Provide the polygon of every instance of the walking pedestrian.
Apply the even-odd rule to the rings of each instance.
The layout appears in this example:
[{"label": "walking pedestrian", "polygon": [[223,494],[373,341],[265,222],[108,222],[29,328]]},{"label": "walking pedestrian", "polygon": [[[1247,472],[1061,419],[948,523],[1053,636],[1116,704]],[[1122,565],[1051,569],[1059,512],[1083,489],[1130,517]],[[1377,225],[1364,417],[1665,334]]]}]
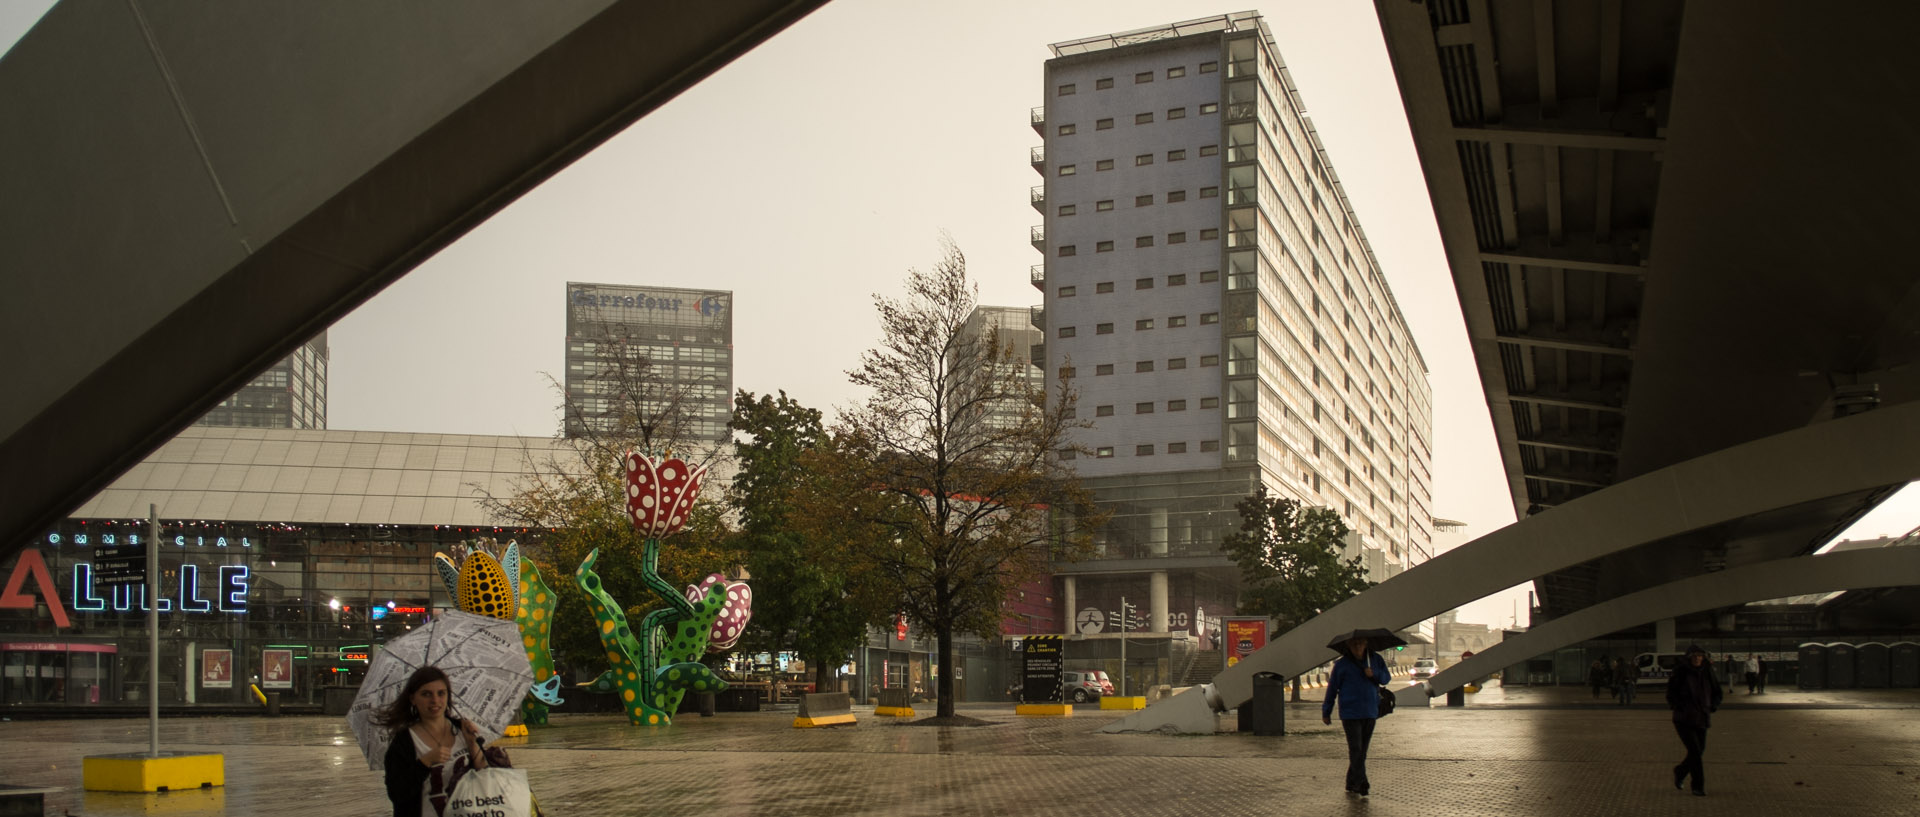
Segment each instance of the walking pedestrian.
[{"label": "walking pedestrian", "polygon": [[1759,673],[1758,676],[1758,690],[1759,694],[1765,694],[1766,690],[1767,676],[1770,668],[1768,660],[1761,656],[1758,660]]},{"label": "walking pedestrian", "polygon": [[1334,662],[1323,706],[1323,723],[1332,724],[1331,715],[1337,699],[1349,753],[1349,765],[1346,778],[1346,792],[1365,798],[1371,793],[1366,768],[1366,758],[1379,713],[1379,688],[1392,678],[1384,659],[1369,647],[1369,640],[1363,636],[1348,639],[1346,655]]},{"label": "walking pedestrian", "polygon": [[1631,705],[1637,693],[1637,672],[1634,666],[1625,658],[1621,658],[1616,661],[1614,671],[1614,681],[1616,685],[1616,692],[1620,705]]},{"label": "walking pedestrian", "polygon": [[1759,656],[1755,654],[1751,654],[1745,662],[1743,668],[1749,695],[1756,694],[1761,670]]},{"label": "walking pedestrian", "polygon": [[1705,797],[1703,760],[1710,717],[1722,701],[1722,690],[1704,649],[1695,645],[1690,646],[1682,662],[1676,667],[1667,684],[1666,696],[1676,730],[1687,752],[1686,758],[1672,769],[1675,788],[1683,788],[1690,777],[1692,794]]},{"label": "walking pedestrian", "polygon": [[1601,688],[1608,686],[1607,669],[1601,660],[1596,659],[1591,662],[1587,679],[1592,691],[1592,697],[1596,698],[1600,697]]}]

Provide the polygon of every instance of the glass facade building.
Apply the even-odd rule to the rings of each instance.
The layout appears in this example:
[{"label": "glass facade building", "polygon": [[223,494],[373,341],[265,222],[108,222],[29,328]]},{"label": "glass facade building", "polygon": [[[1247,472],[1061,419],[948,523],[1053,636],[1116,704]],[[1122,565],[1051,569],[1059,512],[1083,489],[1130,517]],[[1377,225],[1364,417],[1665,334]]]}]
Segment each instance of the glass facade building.
[{"label": "glass facade building", "polygon": [[329,346],[323,330],[319,335],[273,366],[216,406],[196,422],[197,425],[220,427],[326,429]]},{"label": "glass facade building", "polygon": [[569,438],[609,432],[620,424],[623,410],[658,417],[677,407],[687,424],[687,439],[720,442],[730,440],[727,424],[732,414],[732,292],[569,282],[566,286],[566,338],[564,387],[568,400],[564,431]]}]

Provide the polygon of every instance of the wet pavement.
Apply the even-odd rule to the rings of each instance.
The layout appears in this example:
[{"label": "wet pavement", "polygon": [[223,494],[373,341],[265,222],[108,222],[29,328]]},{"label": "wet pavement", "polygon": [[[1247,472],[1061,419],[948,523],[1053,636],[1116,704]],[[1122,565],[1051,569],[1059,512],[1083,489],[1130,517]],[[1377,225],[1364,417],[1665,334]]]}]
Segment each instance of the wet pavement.
[{"label": "wet pavement", "polygon": [[[1669,771],[1684,754],[1653,688],[1633,708],[1590,697],[1586,688],[1502,689],[1496,684],[1471,697],[1466,708],[1406,706],[1380,723],[1371,754],[1372,797],[1355,801],[1342,793],[1346,748],[1338,725],[1323,726],[1314,702],[1290,705],[1287,737],[1104,734],[1097,731],[1124,713],[1081,707],[1068,719],[1019,719],[1008,704],[964,705],[959,713],[988,722],[978,727],[912,727],[856,706],[857,726],[794,730],[792,709],[682,717],[671,728],[633,728],[616,716],[560,716],[528,737],[502,740],[549,815],[1062,815],[1081,817],[1217,814],[1505,815],[1782,815],[1842,809],[1851,813],[1920,814],[1920,690],[1734,693],[1716,717],[1707,752],[1708,798],[1694,798],[1672,788]],[[80,791],[82,757],[146,749],[144,719],[0,722],[0,784],[61,787],[47,798],[47,814],[382,815],[390,813],[377,773],[370,772],[342,718],[303,716],[163,720],[163,750],[223,752],[228,783],[224,788],[147,796]]]}]

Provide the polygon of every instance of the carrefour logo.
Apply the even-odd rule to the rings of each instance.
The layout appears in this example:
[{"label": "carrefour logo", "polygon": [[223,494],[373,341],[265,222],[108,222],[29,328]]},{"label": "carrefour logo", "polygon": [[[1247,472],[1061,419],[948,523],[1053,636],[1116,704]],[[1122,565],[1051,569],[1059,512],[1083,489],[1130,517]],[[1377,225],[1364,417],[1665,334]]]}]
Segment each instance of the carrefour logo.
[{"label": "carrefour logo", "polygon": [[716,317],[724,311],[726,305],[724,296],[709,295],[703,298],[696,303],[696,308],[701,315],[707,317]]}]

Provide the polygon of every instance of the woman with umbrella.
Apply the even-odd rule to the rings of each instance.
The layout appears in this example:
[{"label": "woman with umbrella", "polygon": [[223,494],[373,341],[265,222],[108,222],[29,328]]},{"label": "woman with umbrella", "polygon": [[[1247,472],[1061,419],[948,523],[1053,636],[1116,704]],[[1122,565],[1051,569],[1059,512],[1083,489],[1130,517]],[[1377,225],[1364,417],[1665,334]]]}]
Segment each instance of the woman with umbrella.
[{"label": "woman with umbrella", "polygon": [[487,768],[488,762],[475,722],[450,716],[451,688],[447,674],[435,666],[424,666],[412,673],[398,698],[378,716],[377,723],[390,731],[391,739],[384,761],[386,789],[396,817],[420,817],[425,814],[438,814],[451,790],[456,761],[464,753],[472,770]]},{"label": "woman with umbrella", "polygon": [[1336,638],[1327,646],[1342,653],[1332,669],[1323,708],[1323,723],[1332,724],[1331,715],[1337,699],[1349,753],[1349,766],[1346,778],[1346,792],[1364,798],[1371,792],[1366,770],[1366,757],[1377,720],[1380,716],[1380,689],[1391,677],[1386,663],[1377,651],[1404,642],[1387,630],[1355,630]]}]

